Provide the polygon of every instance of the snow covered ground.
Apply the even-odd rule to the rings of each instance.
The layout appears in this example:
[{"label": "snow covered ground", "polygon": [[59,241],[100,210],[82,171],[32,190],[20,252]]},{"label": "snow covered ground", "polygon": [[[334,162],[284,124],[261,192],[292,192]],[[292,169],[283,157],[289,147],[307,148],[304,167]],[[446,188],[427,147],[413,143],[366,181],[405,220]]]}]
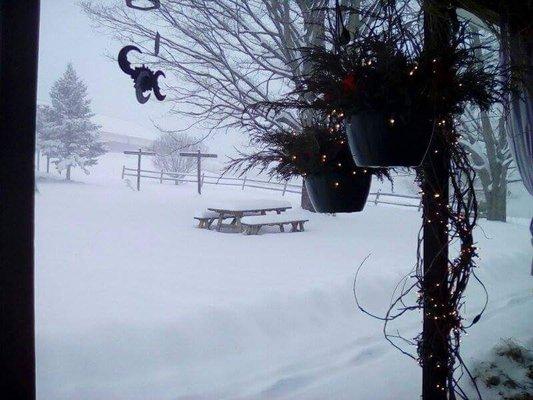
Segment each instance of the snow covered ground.
[{"label": "snow covered ground", "polygon": [[[196,195],[194,186],[142,182],[142,192],[134,192],[120,177],[123,155],[107,154],[88,177],[74,170],[72,184],[49,178],[39,180],[36,198],[36,264],[37,376],[39,400],[128,399],[210,400],[227,399],[329,399],[412,400],[419,397],[421,373],[417,365],[390,347],[381,336],[382,324],[356,311],[352,293],[354,271],[365,256],[371,254],[359,281],[359,295],[364,305],[376,312],[384,312],[395,284],[413,266],[420,215],[415,209],[369,204],[362,213],[335,216],[311,214],[298,209],[298,195],[284,197],[309,220],[304,233],[282,233],[267,229],[258,237],[196,229],[192,217],[195,212],[214,202],[241,199],[283,199],[277,192],[206,185],[203,196]],[[489,290],[490,301],[487,313],[463,340],[463,353],[468,363],[484,357],[501,338],[513,337],[527,344],[533,337],[533,279],[530,275],[532,253],[527,219],[517,217],[507,224],[482,221],[476,234],[481,252],[479,274]],[[472,319],[482,302],[481,289],[473,283],[469,291],[467,314]],[[419,315],[412,315],[397,324],[407,336],[414,336],[420,327]]]}]

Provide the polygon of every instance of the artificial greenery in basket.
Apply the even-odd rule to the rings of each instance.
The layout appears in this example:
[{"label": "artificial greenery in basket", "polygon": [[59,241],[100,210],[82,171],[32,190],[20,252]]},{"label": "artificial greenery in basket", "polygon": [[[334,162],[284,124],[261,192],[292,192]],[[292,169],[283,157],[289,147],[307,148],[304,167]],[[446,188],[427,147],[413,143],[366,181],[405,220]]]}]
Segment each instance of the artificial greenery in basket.
[{"label": "artificial greenery in basket", "polygon": [[346,128],[348,141],[356,164],[363,167],[419,166],[424,158],[436,126],[444,123],[448,115],[460,115],[469,103],[486,110],[498,100],[500,83],[495,77],[495,66],[480,62],[476,53],[477,49],[470,46],[469,34],[463,25],[449,47],[453,50],[444,54],[435,54],[423,49],[420,44],[403,30],[387,29],[375,30],[369,27],[369,33],[358,37],[341,51],[326,47],[315,47],[306,49],[306,61],[313,66],[310,73],[304,77],[302,85],[293,92],[294,98],[313,98],[313,102],[287,101],[278,103],[275,107],[311,108],[329,113],[333,110],[338,110],[346,116]]},{"label": "artificial greenery in basket", "polygon": [[326,124],[317,123],[311,126],[304,127],[301,132],[286,130],[265,131],[253,137],[252,144],[261,149],[251,154],[241,153],[239,157],[232,159],[228,166],[227,170],[239,170],[243,173],[256,168],[261,172],[265,172],[285,180],[300,176],[304,179],[312,202],[316,211],[328,213],[361,211],[365,204],[369,192],[372,176],[376,175],[379,179],[390,178],[387,170],[381,169],[359,168],[354,163],[348,147],[342,123]]}]

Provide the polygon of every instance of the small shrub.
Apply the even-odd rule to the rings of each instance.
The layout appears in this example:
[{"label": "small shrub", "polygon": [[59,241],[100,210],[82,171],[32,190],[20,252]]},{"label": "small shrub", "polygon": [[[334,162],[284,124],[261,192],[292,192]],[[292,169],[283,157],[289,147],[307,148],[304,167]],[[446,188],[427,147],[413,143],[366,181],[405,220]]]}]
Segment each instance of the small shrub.
[{"label": "small shrub", "polygon": [[487,395],[483,397],[487,399],[520,400],[533,400],[533,356],[532,351],[510,339],[500,341],[502,342],[494,347],[488,360],[484,361],[478,362],[474,369],[474,374],[476,381],[481,383],[480,388]]},{"label": "small shrub", "polygon": [[507,400],[533,400],[533,394],[529,393],[524,393],[513,396],[504,398]]},{"label": "small shrub", "polygon": [[529,362],[533,361],[532,352],[524,347],[518,344],[511,339],[507,339],[509,340],[505,340],[503,344],[495,348],[497,355],[506,357],[519,364],[524,365],[529,361]]},{"label": "small shrub", "polygon": [[500,377],[496,375],[492,375],[488,377],[484,380],[484,381],[487,387],[491,387],[498,386],[500,385],[501,381]]}]

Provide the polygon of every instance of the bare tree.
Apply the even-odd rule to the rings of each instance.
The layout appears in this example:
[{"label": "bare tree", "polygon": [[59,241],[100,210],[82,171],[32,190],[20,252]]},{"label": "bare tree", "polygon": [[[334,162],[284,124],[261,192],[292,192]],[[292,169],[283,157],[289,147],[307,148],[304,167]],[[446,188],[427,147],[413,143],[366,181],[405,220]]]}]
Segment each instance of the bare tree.
[{"label": "bare tree", "polygon": [[[506,221],[507,195],[507,180],[513,160],[511,151],[508,144],[506,126],[503,111],[496,109],[489,111],[467,109],[461,120],[463,144],[469,150],[473,164],[477,171],[477,176],[483,190],[483,198],[480,202],[481,211],[485,213],[488,220]],[[495,33],[488,30],[481,31],[473,23],[469,28],[473,34],[473,44],[477,49],[476,53],[480,62],[488,64],[497,62],[497,51],[482,51],[483,48],[490,49],[497,45]]]},{"label": "bare tree", "polygon": [[513,160],[508,144],[505,125],[505,119],[503,115],[491,115],[485,111],[474,112],[469,109],[461,122],[462,128],[463,145],[468,148],[474,166],[477,172],[477,176],[483,190],[483,198],[480,202],[481,208],[486,214],[488,220],[506,221],[507,180]]},{"label": "bare tree", "polygon": [[[142,15],[124,6],[122,0],[111,6],[98,4],[95,0],[84,0],[82,4],[83,9],[103,29],[125,43],[134,43],[149,54],[153,53],[152,48],[157,31],[161,34],[161,50],[157,56],[153,56],[151,62],[172,75],[168,78],[166,88],[169,98],[175,105],[173,112],[185,116],[210,131],[236,129],[246,132],[288,127],[298,131],[305,123],[305,117],[296,113],[286,112],[267,114],[251,107],[254,103],[276,99],[299,84],[302,76],[310,67],[302,59],[301,47],[323,45],[324,30],[328,23],[326,10],[329,0],[169,0],[162,2],[159,9]],[[354,32],[358,23],[357,15],[353,13],[348,19],[347,26]],[[358,6],[361,0],[343,0],[344,5]],[[303,204],[304,208],[309,208],[310,204]]]},{"label": "bare tree", "polygon": [[153,145],[153,149],[156,154],[153,159],[153,164],[162,171],[184,174],[191,172],[196,166],[196,159],[189,157],[184,157],[180,156],[180,152],[187,151],[195,151],[199,150],[205,152],[208,148],[196,139],[183,133],[165,133],[155,140]]}]

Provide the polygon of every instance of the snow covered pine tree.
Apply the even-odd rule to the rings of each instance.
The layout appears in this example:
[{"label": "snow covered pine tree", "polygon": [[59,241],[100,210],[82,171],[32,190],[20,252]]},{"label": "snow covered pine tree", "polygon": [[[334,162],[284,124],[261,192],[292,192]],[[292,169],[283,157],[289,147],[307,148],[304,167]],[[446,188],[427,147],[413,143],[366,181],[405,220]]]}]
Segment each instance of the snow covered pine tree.
[{"label": "snow covered pine tree", "polygon": [[70,180],[72,167],[79,167],[88,174],[87,167],[95,165],[99,156],[105,153],[104,145],[98,141],[99,135],[99,126],[90,121],[94,115],[90,108],[90,99],[88,99],[87,87],[77,75],[72,64],[69,63],[63,76],[54,83],[50,91],[51,106],[42,106],[42,126],[38,133],[40,146],[43,153],[49,157],[54,158],[54,162],[59,172],[66,170],[66,180]]}]

